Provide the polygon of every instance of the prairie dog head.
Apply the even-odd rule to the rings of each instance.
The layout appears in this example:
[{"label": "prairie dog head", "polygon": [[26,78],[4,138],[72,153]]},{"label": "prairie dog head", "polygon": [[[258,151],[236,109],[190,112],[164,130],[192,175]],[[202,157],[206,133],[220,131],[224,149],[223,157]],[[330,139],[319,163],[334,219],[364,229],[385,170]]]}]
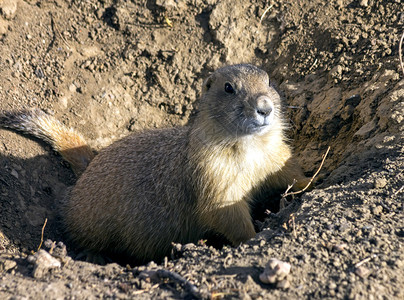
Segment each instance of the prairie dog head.
[{"label": "prairie dog head", "polygon": [[204,117],[214,122],[221,130],[225,134],[234,137],[239,137],[249,135],[262,135],[269,131],[275,123],[280,124],[280,96],[270,84],[268,74],[264,71],[254,66],[247,64],[241,64],[220,68],[207,78],[204,82],[200,110]]}]

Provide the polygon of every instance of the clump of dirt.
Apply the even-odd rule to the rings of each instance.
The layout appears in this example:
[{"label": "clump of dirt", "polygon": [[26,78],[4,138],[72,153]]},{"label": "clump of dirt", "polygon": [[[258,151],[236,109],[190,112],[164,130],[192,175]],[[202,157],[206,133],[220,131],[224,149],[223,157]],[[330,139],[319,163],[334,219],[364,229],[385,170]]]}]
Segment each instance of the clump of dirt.
[{"label": "clump of dirt", "polygon": [[[44,239],[67,242],[58,217],[58,204],[67,188],[75,183],[75,178],[69,167],[42,142],[0,129],[0,293],[1,297],[64,298],[116,297],[171,298],[317,298],[360,299],[377,298],[400,299],[404,297],[401,286],[404,275],[403,227],[404,161],[404,82],[398,59],[398,45],[404,23],[404,16],[401,1],[350,0],[320,1],[223,1],[155,0],[151,1],[95,0],[18,0],[0,0],[0,110],[11,110],[29,106],[41,107],[84,134],[95,148],[99,149],[124,136],[143,129],[186,124],[195,108],[203,80],[213,70],[223,65],[244,62],[253,63],[265,69],[284,96],[284,111],[290,122],[289,134],[297,156],[307,174],[314,174],[328,145],[332,148],[322,170],[323,183],[314,190],[294,199],[289,206],[277,213],[268,213],[265,222],[256,222],[263,230],[252,240],[235,248],[225,246],[219,249],[204,245],[175,245],[170,259],[142,266],[122,266],[114,263],[103,266],[77,260],[74,246],[66,245],[73,260],[53,256],[48,260],[58,259],[62,264],[41,273],[41,278],[33,278],[33,267],[26,257],[40,245],[42,227],[47,218]],[[262,283],[258,278],[271,257],[292,265],[287,280],[289,287]]]}]

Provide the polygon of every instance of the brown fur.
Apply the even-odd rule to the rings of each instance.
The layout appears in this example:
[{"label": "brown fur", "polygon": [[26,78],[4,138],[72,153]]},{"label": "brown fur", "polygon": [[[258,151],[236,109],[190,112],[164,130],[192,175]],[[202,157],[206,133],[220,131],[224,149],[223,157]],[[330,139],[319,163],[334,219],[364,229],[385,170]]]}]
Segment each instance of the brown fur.
[{"label": "brown fur", "polygon": [[[280,96],[269,84],[268,76],[264,71],[249,65],[236,65],[217,70],[205,81],[200,110],[190,126],[176,128],[153,130],[128,136],[103,150],[92,161],[74,186],[63,213],[67,227],[73,239],[80,245],[95,251],[109,251],[129,255],[139,260],[158,259],[169,253],[172,242],[186,243],[194,242],[204,237],[205,232],[212,231],[222,234],[234,245],[244,242],[255,235],[249,207],[255,193],[260,190],[285,188],[296,178],[298,188],[307,181],[300,169],[293,161],[290,148],[285,141],[283,119],[281,115]],[[74,168],[81,169],[85,160],[89,158],[88,153],[83,156],[81,150],[76,153],[77,146],[86,147],[80,138],[71,145],[72,136],[57,128],[63,134],[59,139],[53,138],[54,147],[69,157]],[[265,126],[257,127],[256,123],[263,119],[271,121]],[[224,91],[227,84],[234,88],[234,93]]]}]

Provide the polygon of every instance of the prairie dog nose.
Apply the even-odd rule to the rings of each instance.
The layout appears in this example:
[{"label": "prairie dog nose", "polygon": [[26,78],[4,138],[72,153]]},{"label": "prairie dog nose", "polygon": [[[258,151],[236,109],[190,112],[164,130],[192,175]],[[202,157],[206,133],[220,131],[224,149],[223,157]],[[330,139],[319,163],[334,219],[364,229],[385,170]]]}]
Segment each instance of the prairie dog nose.
[{"label": "prairie dog nose", "polygon": [[260,115],[264,117],[266,117],[270,115],[274,108],[272,101],[266,96],[259,96],[257,99],[256,111],[258,115]]}]

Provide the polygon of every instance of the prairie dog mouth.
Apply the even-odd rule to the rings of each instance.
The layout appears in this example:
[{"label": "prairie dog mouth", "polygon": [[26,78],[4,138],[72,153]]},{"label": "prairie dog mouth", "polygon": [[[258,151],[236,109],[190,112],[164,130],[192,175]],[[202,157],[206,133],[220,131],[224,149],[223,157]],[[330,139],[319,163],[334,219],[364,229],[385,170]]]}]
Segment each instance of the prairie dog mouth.
[{"label": "prairie dog mouth", "polygon": [[244,108],[244,119],[241,124],[242,131],[247,134],[256,133],[267,131],[270,127],[274,120],[275,114],[275,108],[273,103],[268,96],[259,96],[254,102],[247,107]]}]

